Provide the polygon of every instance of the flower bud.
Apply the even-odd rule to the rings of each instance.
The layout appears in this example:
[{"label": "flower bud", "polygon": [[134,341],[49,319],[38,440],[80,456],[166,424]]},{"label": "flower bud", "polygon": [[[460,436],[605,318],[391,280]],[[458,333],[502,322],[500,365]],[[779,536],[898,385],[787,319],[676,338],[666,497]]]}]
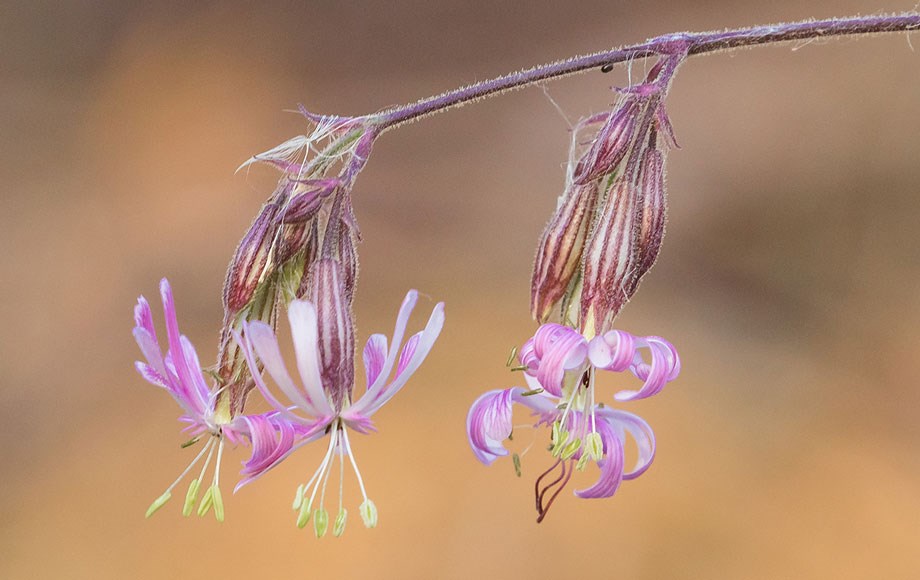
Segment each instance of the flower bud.
[{"label": "flower bud", "polygon": [[583,269],[583,285],[581,295],[581,326],[586,332],[602,333],[629,298],[628,292],[632,287],[632,279],[635,275],[635,233],[637,229],[638,187],[624,179],[618,179],[610,189],[596,225],[586,245]]},{"label": "flower bud", "polygon": [[576,166],[573,178],[575,185],[582,185],[614,172],[629,150],[632,142],[636,124],[636,115],[640,104],[633,98],[628,98],[623,105],[611,112],[606,122],[598,132],[590,148],[582,157]]},{"label": "flower bud", "polygon": [[350,302],[346,294],[342,265],[334,260],[325,258],[317,261],[312,265],[310,299],[316,309],[318,330],[318,344],[320,359],[320,368],[324,389],[332,398],[334,406],[339,410],[345,398],[350,398],[354,382],[354,363],[355,347],[353,321]]},{"label": "flower bud", "polygon": [[250,302],[260,281],[269,273],[270,266],[268,260],[277,227],[275,220],[278,208],[273,202],[264,205],[260,213],[239,245],[228,269],[223,291],[223,301],[228,316],[234,315]]},{"label": "flower bud", "polygon": [[649,271],[656,261],[665,230],[667,203],[664,186],[664,159],[662,153],[655,149],[648,149],[644,154],[640,167],[639,180],[641,207],[641,216],[636,233],[635,274],[629,292],[630,297],[634,294],[642,277]]},{"label": "flower bud", "polygon": [[282,221],[286,223],[301,223],[311,220],[316,214],[324,201],[341,185],[341,181],[335,177],[326,179],[315,179],[296,182],[303,185],[302,191],[298,191],[289,198],[281,217]]},{"label": "flower bud", "polygon": [[598,184],[594,182],[584,185],[571,185],[560,198],[557,209],[543,233],[536,256],[532,278],[531,311],[533,318],[541,323],[545,321],[554,307],[564,296],[581,261],[581,256],[598,193]]}]

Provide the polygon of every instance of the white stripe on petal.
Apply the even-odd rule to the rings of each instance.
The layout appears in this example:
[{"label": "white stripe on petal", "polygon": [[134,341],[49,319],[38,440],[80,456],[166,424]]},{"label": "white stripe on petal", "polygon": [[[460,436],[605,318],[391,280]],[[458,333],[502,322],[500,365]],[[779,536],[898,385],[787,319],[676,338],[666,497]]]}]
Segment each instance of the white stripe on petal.
[{"label": "white stripe on petal", "polygon": [[280,352],[276,338],[271,328],[262,322],[257,321],[249,323],[247,330],[247,337],[270,375],[293,404],[314,415],[322,415],[330,413],[320,413],[310,401],[305,398],[304,394],[294,383],[287,370]]},{"label": "white stripe on petal", "polygon": [[314,306],[309,301],[293,300],[288,307],[288,314],[298,367],[307,397],[313,405],[318,415],[333,415],[335,411],[331,407],[324,392],[319,364],[317,317]]}]

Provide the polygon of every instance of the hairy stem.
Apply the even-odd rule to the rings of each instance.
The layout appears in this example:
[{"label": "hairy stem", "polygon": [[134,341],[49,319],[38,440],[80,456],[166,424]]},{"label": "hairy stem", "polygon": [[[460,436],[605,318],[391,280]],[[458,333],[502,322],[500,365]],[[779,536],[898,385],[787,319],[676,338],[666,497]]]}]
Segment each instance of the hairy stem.
[{"label": "hairy stem", "polygon": [[660,36],[643,43],[594,53],[535,67],[457,89],[407,105],[382,112],[381,132],[488,96],[533,85],[546,80],[554,79],[602,67],[606,70],[614,64],[657,56],[678,54],[685,51],[688,56],[699,55],[745,47],[840,36],[914,31],[920,29],[920,13],[907,13],[899,15],[859,17],[761,26],[717,32],[691,33],[679,33]]}]

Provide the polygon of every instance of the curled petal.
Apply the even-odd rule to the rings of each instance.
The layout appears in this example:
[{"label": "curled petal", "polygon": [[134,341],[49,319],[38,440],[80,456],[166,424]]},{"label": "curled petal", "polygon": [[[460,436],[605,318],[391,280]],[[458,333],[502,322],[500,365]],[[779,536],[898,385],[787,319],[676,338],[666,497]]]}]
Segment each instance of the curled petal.
[{"label": "curled petal", "polygon": [[[662,338],[652,336],[637,341],[637,348],[633,363],[630,368],[635,376],[644,382],[643,386],[637,391],[628,390],[620,391],[614,396],[617,401],[630,401],[650,397],[661,391],[667,382],[674,380],[680,373],[680,361],[677,351],[669,342]],[[648,348],[651,354],[651,363],[646,363],[638,349],[644,347]]]},{"label": "curled petal", "polygon": [[591,362],[596,368],[618,372],[628,369],[634,360],[635,351],[634,336],[624,331],[612,330],[600,336],[597,336],[590,341],[588,349],[588,355]]},{"label": "curled petal", "polygon": [[[467,419],[467,434],[473,452],[482,463],[489,465],[497,458],[508,454],[502,443],[512,432],[512,403],[518,403],[528,408],[540,418],[537,423],[550,422],[556,417],[559,411],[556,405],[556,399],[541,393],[529,395],[525,395],[526,390],[518,386],[509,389],[489,391],[478,398],[471,407]],[[532,388],[536,382],[534,378],[525,376]]]},{"label": "curled petal", "polygon": [[489,391],[478,398],[471,407],[467,419],[467,434],[472,449],[477,458],[487,466],[500,456],[505,456],[509,453],[503,446],[502,441],[510,435],[512,430],[512,397],[515,390],[521,390],[519,386],[510,389]]},{"label": "curled petal", "polygon": [[587,343],[583,336],[571,328],[552,323],[548,323],[541,326],[533,338],[533,355],[539,362],[536,377],[546,391],[556,396],[561,396],[564,376],[566,372],[577,369],[583,365],[588,354]]},{"label": "curled petal", "polygon": [[636,478],[644,473],[650,466],[654,459],[656,448],[654,432],[646,421],[634,414],[623,411],[606,408],[598,411],[598,416],[604,420],[612,424],[621,439],[625,444],[625,437],[627,433],[635,440],[638,451],[637,461],[633,469],[623,474],[623,479],[628,480]]},{"label": "curled petal", "polygon": [[[264,425],[257,426],[260,431],[257,436],[261,439],[259,443],[253,440],[253,457],[244,464],[243,475],[246,475],[247,467],[251,462],[253,466],[253,473],[239,482],[234,489],[234,493],[246,485],[259,478],[272,468],[279,464],[297,449],[326,435],[326,429],[330,422],[328,418],[316,422],[307,426],[293,424],[284,420],[277,416],[273,415],[269,419],[274,428],[282,432],[277,439]],[[235,429],[240,432],[246,432],[252,439],[253,433],[247,420],[253,417],[239,417],[234,421],[235,425],[242,424]],[[259,444],[263,445],[261,454],[256,458],[256,448]],[[288,438],[293,436],[293,440],[288,445]]]},{"label": "curled petal", "polygon": [[266,415],[256,415],[252,416],[243,416],[242,420],[246,423],[248,434],[252,444],[252,454],[249,460],[245,462],[241,474],[248,477],[255,478],[272,468],[292,448],[294,441],[294,429],[292,424],[277,416],[270,418]]},{"label": "curled petal", "polygon": [[614,496],[623,478],[624,454],[623,443],[613,426],[604,421],[597,422],[597,428],[603,442],[604,456],[598,463],[600,470],[600,476],[597,482],[591,487],[581,490],[576,490],[575,494],[581,498],[604,498]]}]

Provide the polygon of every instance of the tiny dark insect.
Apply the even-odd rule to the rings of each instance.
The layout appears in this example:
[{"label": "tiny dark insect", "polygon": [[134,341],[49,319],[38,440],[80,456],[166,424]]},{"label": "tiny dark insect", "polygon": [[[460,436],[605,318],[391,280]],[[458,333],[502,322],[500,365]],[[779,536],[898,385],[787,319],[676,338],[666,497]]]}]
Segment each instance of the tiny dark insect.
[{"label": "tiny dark insect", "polygon": [[601,72],[604,73],[608,73],[612,71],[614,65],[612,64],[606,64],[601,67]]}]

